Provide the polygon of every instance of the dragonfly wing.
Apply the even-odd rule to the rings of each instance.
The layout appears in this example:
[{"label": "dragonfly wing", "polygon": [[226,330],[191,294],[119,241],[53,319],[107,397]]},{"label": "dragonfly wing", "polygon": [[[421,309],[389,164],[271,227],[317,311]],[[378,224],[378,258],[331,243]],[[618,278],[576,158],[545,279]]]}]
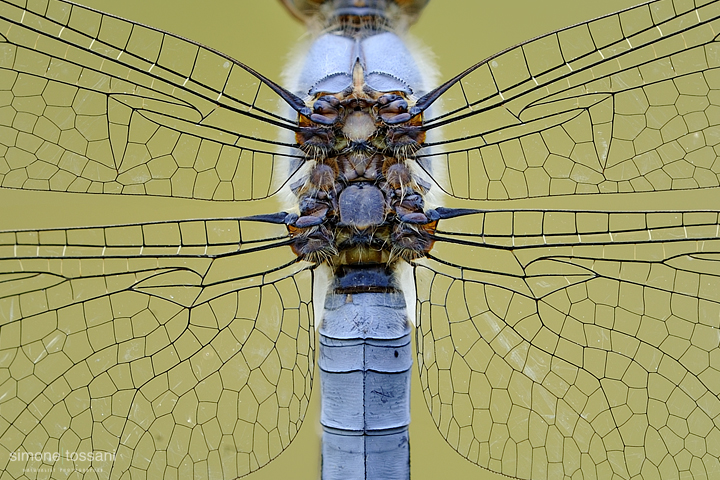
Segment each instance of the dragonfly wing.
[{"label": "dragonfly wing", "polygon": [[[271,196],[286,180],[272,177],[277,162],[297,160],[293,134],[296,122],[274,114],[281,106],[277,86],[239,62],[209,48],[177,36],[60,0],[21,8],[8,1],[0,1],[0,50],[3,56],[0,65],[0,186],[36,190],[149,195],[220,200],[250,200]],[[283,128],[290,143],[279,141]]]},{"label": "dragonfly wing", "polygon": [[215,478],[235,478],[260,468],[282,452],[294,438],[305,416],[312,384],[314,335],[310,297],[312,271],[298,262],[282,239],[259,241],[244,237],[248,222],[240,220],[203,220],[82,229],[11,232],[0,233],[0,424],[4,450],[2,469],[17,477],[32,468],[43,468],[43,459],[22,457],[23,452],[94,454],[93,462],[63,457],[63,465],[75,471],[91,467],[114,479],[130,468],[158,478],[172,470]]},{"label": "dragonfly wing", "polygon": [[441,97],[443,115],[425,121],[430,131],[442,126],[438,139],[419,158],[432,158],[441,172],[437,182],[446,193],[459,198],[499,200],[574,194],[683,190],[719,186],[718,159],[715,149],[719,142],[720,106],[720,51],[715,41],[720,27],[720,2],[674,2],[658,0],[540,37],[508,49],[474,66],[443,85],[448,89]]},{"label": "dragonfly wing", "polygon": [[498,212],[464,218],[464,225],[477,225],[480,234],[443,236],[434,258],[416,267],[418,291],[418,360],[424,396],[438,429],[452,447],[469,460],[497,472],[524,479],[557,478],[691,478],[713,478],[720,470],[717,447],[720,431],[714,419],[720,411],[720,246],[718,212],[611,213],[535,212]]}]

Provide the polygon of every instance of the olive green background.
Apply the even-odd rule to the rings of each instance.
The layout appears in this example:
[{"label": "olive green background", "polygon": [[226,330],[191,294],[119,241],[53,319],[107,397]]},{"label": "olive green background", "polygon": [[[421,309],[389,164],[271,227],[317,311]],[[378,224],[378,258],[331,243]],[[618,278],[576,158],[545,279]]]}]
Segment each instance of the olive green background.
[{"label": "olive green background", "polygon": [[[631,6],[635,0],[551,0],[540,2],[532,0],[483,1],[479,0],[433,0],[411,32],[434,52],[442,77],[446,78],[506,47],[547,32]],[[202,2],[187,0],[83,0],[85,5],[193,39],[224,52],[274,79],[279,79],[290,52],[304,32],[303,27],[285,14],[280,2],[269,0],[207,0]],[[189,218],[235,216],[275,211],[277,207],[270,202],[256,202],[252,205],[176,199],[85,195],[1,190],[0,195],[0,229],[41,228],[95,225]],[[414,480],[449,478],[498,479],[507,477],[492,474],[466,461],[446,444],[434,426],[416,383],[413,393],[411,434],[412,476]],[[313,479],[320,477],[320,428],[318,423],[319,389],[313,393],[313,404],[301,432],[287,451],[267,466],[248,477],[253,480],[286,478]],[[697,198],[675,194],[653,197],[652,208],[710,208],[709,204],[697,205]],[[593,208],[629,208],[622,195],[609,195]],[[685,206],[678,203],[679,197],[687,198]]]}]

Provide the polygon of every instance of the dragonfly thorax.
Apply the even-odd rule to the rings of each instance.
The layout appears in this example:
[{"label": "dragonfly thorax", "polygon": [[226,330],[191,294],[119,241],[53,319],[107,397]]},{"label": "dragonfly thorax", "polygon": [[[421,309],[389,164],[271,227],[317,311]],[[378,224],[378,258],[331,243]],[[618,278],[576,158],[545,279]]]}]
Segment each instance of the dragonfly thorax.
[{"label": "dragonfly thorax", "polygon": [[[307,103],[312,113],[308,116],[301,115],[299,119],[300,130],[295,137],[303,150],[312,155],[324,154],[330,156],[351,150],[368,151],[372,149],[394,156],[403,156],[403,150],[417,151],[425,137],[424,131],[420,128],[422,124],[422,114],[412,116],[409,111],[415,102],[412,94],[404,90],[404,82],[389,75],[390,83],[386,84],[387,88],[395,88],[399,90],[377,89],[367,81],[366,69],[359,57],[354,61],[351,77],[351,83],[338,92],[328,92],[318,91]],[[331,74],[316,83],[320,86],[336,75]]]},{"label": "dragonfly thorax", "polygon": [[330,157],[350,152],[378,152],[397,157],[409,157],[419,149],[425,138],[425,132],[421,129],[422,115],[412,118],[408,112],[408,103],[404,94],[396,93],[381,94],[378,99],[364,98],[358,99],[355,93],[339,95],[350,97],[340,100],[334,95],[321,95],[312,104],[312,115],[308,118],[300,117],[300,129],[296,135],[296,139],[301,149],[311,158]]},{"label": "dragonfly thorax", "polygon": [[375,263],[386,264],[396,258],[414,259],[426,254],[431,244],[428,235],[436,223],[425,215],[423,197],[430,186],[415,178],[411,171],[415,153],[423,143],[422,115],[411,116],[409,110],[414,101],[409,94],[402,91],[379,91],[366,84],[364,66],[357,58],[352,73],[352,85],[337,93],[319,92],[307,103],[313,113],[299,118],[300,128],[296,136],[299,146],[305,152],[310,174],[291,186],[298,198],[300,214],[292,226],[291,233],[295,238],[295,252],[302,258],[318,262],[328,261],[337,265]]}]

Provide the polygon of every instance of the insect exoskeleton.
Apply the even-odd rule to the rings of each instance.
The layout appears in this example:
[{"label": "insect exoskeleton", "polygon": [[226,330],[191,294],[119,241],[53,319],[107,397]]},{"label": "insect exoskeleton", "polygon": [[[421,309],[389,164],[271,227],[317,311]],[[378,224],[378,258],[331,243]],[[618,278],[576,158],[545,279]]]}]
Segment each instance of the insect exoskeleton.
[{"label": "insect exoskeleton", "polygon": [[296,140],[312,165],[307,176],[291,186],[298,198],[300,214],[291,232],[295,239],[295,250],[302,258],[343,264],[369,261],[386,263],[394,258],[414,259],[426,254],[431,244],[427,236],[434,228],[434,222],[425,215],[423,198],[430,186],[414,176],[409,166],[425,138],[422,126],[422,114],[411,115],[410,110],[415,100],[400,79],[385,78],[386,88],[395,81],[397,89],[381,91],[368,84],[364,67],[358,57],[352,71],[352,83],[340,92],[319,91],[306,102],[312,114],[300,117]]}]

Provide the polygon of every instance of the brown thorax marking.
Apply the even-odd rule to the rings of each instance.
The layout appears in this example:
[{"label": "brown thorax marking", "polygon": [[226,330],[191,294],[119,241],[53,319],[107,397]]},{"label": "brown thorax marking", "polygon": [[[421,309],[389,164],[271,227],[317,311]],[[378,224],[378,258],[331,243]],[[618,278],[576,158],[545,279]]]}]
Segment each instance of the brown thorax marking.
[{"label": "brown thorax marking", "polygon": [[[420,130],[422,123],[422,115],[411,118],[408,112],[414,101],[403,92],[379,92],[369,87],[365,81],[365,71],[358,59],[353,67],[353,86],[340,93],[319,93],[306,102],[313,113],[309,117],[301,116],[299,122],[301,128],[296,135],[297,143],[306,154],[307,160],[317,163],[313,168],[322,170],[310,174],[305,185],[295,189],[297,196],[313,190],[329,191],[338,188],[336,181],[346,182],[365,181],[376,182],[381,178],[398,177],[393,174],[387,175],[393,165],[402,164],[415,153],[425,138],[424,132]],[[410,179],[409,171],[402,179]],[[397,189],[397,182],[391,181],[392,186]]]},{"label": "brown thorax marking", "polygon": [[313,113],[308,117],[301,116],[299,122],[301,129],[296,135],[296,141],[312,160],[320,160],[328,156],[335,156],[349,149],[355,150],[362,147],[371,151],[388,152],[395,156],[398,149],[405,149],[409,145],[414,145],[416,149],[424,140],[425,134],[420,129],[422,122],[422,116],[411,117],[408,112],[414,103],[414,99],[410,98],[403,92],[379,92],[366,85],[363,65],[357,60],[353,69],[353,87],[338,93],[329,93],[321,92],[306,102]]},{"label": "brown thorax marking", "polygon": [[[300,215],[290,231],[295,240],[293,248],[300,257],[316,262],[327,261],[337,264],[370,263],[387,263],[395,258],[414,259],[429,251],[431,243],[428,239],[435,227],[424,214],[423,196],[429,187],[414,178],[408,165],[424,140],[421,114],[411,118],[409,111],[414,101],[403,92],[379,92],[366,85],[363,67],[359,60],[353,65],[353,86],[340,93],[320,92],[307,103],[313,113],[299,120],[301,128],[295,137],[310,164],[310,171],[305,179],[293,185],[293,191],[298,196]],[[365,213],[354,212],[354,207],[360,203]],[[343,212],[351,212],[346,217],[355,219],[348,223]]]}]

